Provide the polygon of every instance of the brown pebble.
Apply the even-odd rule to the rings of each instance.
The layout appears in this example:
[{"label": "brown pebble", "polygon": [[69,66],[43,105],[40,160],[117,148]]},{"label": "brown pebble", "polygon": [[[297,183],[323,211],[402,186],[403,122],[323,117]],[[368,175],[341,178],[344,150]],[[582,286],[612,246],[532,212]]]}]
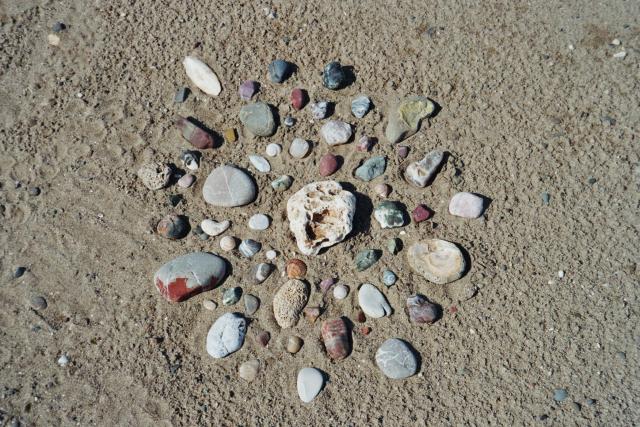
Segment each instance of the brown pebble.
[{"label": "brown pebble", "polygon": [[364,326],[359,329],[359,330],[361,334],[366,336],[370,334],[371,330],[372,329],[368,326]]},{"label": "brown pebble", "polygon": [[366,317],[365,313],[361,310],[358,310],[355,315],[355,318],[356,322],[360,323],[364,323],[366,321]]},{"label": "brown pebble", "polygon": [[306,307],[303,312],[305,317],[309,322],[313,324],[321,314],[321,311],[319,307]]},{"label": "brown pebble", "polygon": [[224,140],[228,143],[232,143],[237,141],[237,134],[235,129],[233,128],[228,128],[223,132]]},{"label": "brown pebble", "polygon": [[322,324],[321,332],[326,351],[330,358],[334,360],[341,360],[348,356],[351,351],[351,344],[348,329],[346,323],[343,318],[337,318],[333,319],[325,320]]},{"label": "brown pebble", "polygon": [[307,94],[305,90],[300,88],[296,88],[292,90],[290,98],[293,108],[297,110],[301,110],[308,102],[308,98]]},{"label": "brown pebble", "polygon": [[303,340],[300,337],[296,336],[292,336],[288,338],[288,339],[286,348],[289,353],[294,354],[295,354],[300,351],[301,348],[303,344]]},{"label": "brown pebble", "polygon": [[176,127],[179,129],[184,139],[190,142],[195,147],[201,149],[208,149],[214,147],[214,137],[207,131],[186,118],[178,116],[175,122]]},{"label": "brown pebble", "polygon": [[256,335],[256,342],[262,347],[267,347],[271,337],[269,332],[267,331],[262,331]]},{"label": "brown pebble", "polygon": [[286,271],[288,278],[293,279],[299,279],[304,278],[307,272],[307,266],[302,260],[298,259],[289,259],[286,264]]},{"label": "brown pebble", "polygon": [[325,177],[331,175],[337,171],[339,166],[339,162],[338,157],[330,153],[326,153],[321,159],[319,163],[319,171],[320,175]]}]

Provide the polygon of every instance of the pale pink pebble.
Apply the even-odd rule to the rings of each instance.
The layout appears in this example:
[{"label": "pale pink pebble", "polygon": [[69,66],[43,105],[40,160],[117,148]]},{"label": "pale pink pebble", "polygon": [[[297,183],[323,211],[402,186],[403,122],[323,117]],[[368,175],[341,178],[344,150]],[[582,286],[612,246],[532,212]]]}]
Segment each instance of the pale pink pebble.
[{"label": "pale pink pebble", "polygon": [[320,286],[322,292],[325,293],[337,282],[337,279],[333,278],[329,278],[321,281]]},{"label": "pale pink pebble", "polygon": [[461,192],[454,195],[451,200],[449,206],[449,212],[453,215],[465,218],[477,218],[482,215],[484,208],[484,199],[478,195],[466,192]]},{"label": "pale pink pebble", "polygon": [[371,138],[366,136],[362,136],[356,145],[356,150],[362,152],[368,152],[371,148],[375,142],[374,138]]},{"label": "pale pink pebble", "polygon": [[188,188],[193,184],[195,180],[195,176],[191,174],[189,174],[182,176],[177,182],[178,186],[182,188]]},{"label": "pale pink pebble", "polygon": [[380,197],[385,198],[389,195],[391,191],[391,187],[387,184],[382,183],[378,184],[374,187],[374,190]]}]

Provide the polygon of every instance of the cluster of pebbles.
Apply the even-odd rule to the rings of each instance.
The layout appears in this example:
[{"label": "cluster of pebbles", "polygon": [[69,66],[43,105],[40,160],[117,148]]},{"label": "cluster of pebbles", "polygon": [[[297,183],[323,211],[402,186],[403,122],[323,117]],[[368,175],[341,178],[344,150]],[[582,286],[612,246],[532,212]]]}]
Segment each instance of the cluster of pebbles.
[{"label": "cluster of pebbles", "polygon": [[[358,207],[355,195],[330,178],[341,166],[335,155],[328,153],[321,158],[318,172],[325,180],[304,184],[288,198],[286,210],[290,230],[302,255],[315,256],[344,240],[352,232],[354,216]],[[157,269],[153,283],[164,298],[172,302],[179,302],[218,286],[228,274],[227,261],[214,253],[199,252],[178,256]],[[303,316],[313,323],[322,313],[322,307],[309,307],[311,275],[302,259],[289,259],[285,267],[287,279],[273,295],[271,307],[276,322],[283,330],[295,327]],[[405,251],[409,266],[428,281],[438,284],[446,284],[462,278],[467,269],[464,253],[457,244],[439,238],[412,243]],[[241,207],[255,201],[259,190],[250,175],[236,165],[224,164],[210,171],[202,189],[202,197],[211,206],[229,208]],[[245,313],[225,313],[212,324],[206,339],[206,350],[213,358],[225,358],[243,347],[248,325],[245,315],[252,316],[260,307],[260,300],[253,295],[244,294]],[[421,121],[433,115],[436,105],[424,96],[411,96],[403,99],[390,109],[384,135],[394,145],[418,132]],[[239,118],[245,130],[255,136],[267,138],[275,134],[278,125],[272,106],[264,102],[251,102],[259,87],[258,82],[247,80],[240,85],[239,96],[248,103],[241,108]],[[412,345],[397,336],[385,341],[375,353],[375,360],[382,373],[391,379],[402,379],[414,375],[418,368],[418,357]],[[324,319],[321,326],[321,335],[327,357],[340,361],[352,354],[351,332],[345,317]],[[435,149],[401,171],[408,185],[424,188],[433,182],[446,157],[444,152]],[[360,310],[355,321],[390,316],[394,311],[383,293],[373,283],[362,283],[356,291]],[[373,190],[384,199],[373,209],[373,216],[383,229],[407,226],[407,216],[400,202],[387,199],[392,189],[386,184],[376,184]],[[200,59],[189,56],[183,62],[186,73],[195,86],[210,96],[218,96],[223,87],[213,70]],[[407,298],[405,310],[412,323],[431,324],[441,316],[440,307],[418,293]],[[485,197],[464,191],[453,196],[449,205],[450,214],[470,219],[481,217],[486,206]],[[174,124],[182,136],[199,150],[214,149],[214,136],[196,121],[179,117]],[[325,374],[312,366],[298,371],[297,388],[302,402],[311,402],[325,386]],[[139,168],[138,177],[149,190],[159,190],[168,186],[174,172],[168,164],[150,163]],[[350,143],[354,134],[352,124],[336,120],[327,120],[319,129],[320,138],[329,146]],[[315,121],[326,120],[330,110],[328,101],[310,102],[307,92],[301,88],[294,88],[289,99],[295,111],[308,107]],[[180,239],[188,234],[190,228],[186,217],[171,214],[157,224],[157,232],[168,239]],[[385,156],[372,156],[354,170],[353,176],[365,183],[371,182],[385,172],[387,165]],[[262,250],[262,243],[250,239],[237,240],[234,236],[226,235],[219,240],[222,251],[236,250],[249,260]],[[348,84],[347,74],[339,62],[331,62],[323,70],[323,84],[327,89],[337,90]],[[229,220],[204,219],[193,232],[206,238],[224,234],[232,226]],[[316,278],[323,296],[330,292],[335,299],[345,299],[350,289],[335,278]],[[353,262],[356,270],[365,271],[380,259],[383,250],[371,248],[356,253]],[[274,83],[283,83],[293,72],[293,64],[277,59],[268,66],[269,78]],[[362,119],[373,106],[369,96],[361,95],[351,101],[352,116]],[[255,285],[264,282],[276,268],[271,262],[263,262],[253,265],[252,274]],[[305,158],[311,149],[309,141],[296,137],[287,152],[294,158]],[[252,359],[240,365],[239,376],[249,381],[255,378],[260,368],[259,360]],[[257,173],[271,173],[270,162],[260,154],[248,154],[248,160]],[[188,150],[182,153],[181,159],[187,170],[196,171],[200,165],[200,152]],[[270,216],[257,214],[248,219],[248,227],[253,230],[265,230],[271,226]],[[411,211],[411,220],[417,223],[427,220],[433,213],[426,205],[418,205]],[[291,175],[281,175],[271,183],[273,190],[285,192],[294,184]],[[243,295],[240,287],[225,290],[222,299],[224,305],[236,304]],[[355,150],[367,152],[372,148],[375,138],[364,136],[355,145]],[[281,155],[282,145],[270,142],[264,152],[269,158]],[[402,242],[396,238],[388,241],[386,250],[394,256],[402,249]],[[381,281],[390,288],[398,278],[392,270],[384,270]],[[296,353],[304,343],[294,335],[287,343],[287,352]],[[195,176],[190,173],[179,177],[177,184],[185,188],[194,184]],[[258,343],[267,347],[271,333],[264,331],[257,336]],[[233,141],[238,134],[233,129],[224,131],[225,139]],[[397,156],[406,157],[408,146],[397,146]],[[268,250],[266,260],[273,261],[279,255],[275,250]],[[176,96],[176,100],[184,100],[187,91],[183,88]],[[288,116],[284,121],[285,126],[292,126],[296,121]],[[214,310],[217,304],[207,300],[204,307]],[[364,327],[360,331],[366,335],[371,329]]]}]

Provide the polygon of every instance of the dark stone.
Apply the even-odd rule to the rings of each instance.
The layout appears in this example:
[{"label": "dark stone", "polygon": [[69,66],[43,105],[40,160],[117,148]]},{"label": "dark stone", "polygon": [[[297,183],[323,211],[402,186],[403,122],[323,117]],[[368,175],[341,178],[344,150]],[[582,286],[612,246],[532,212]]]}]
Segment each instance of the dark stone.
[{"label": "dark stone", "polygon": [[187,98],[190,92],[189,88],[183,87],[178,90],[175,96],[174,101],[174,102],[179,103],[184,103]]},{"label": "dark stone", "polygon": [[27,270],[27,268],[25,267],[19,266],[21,267],[17,267],[13,275],[14,278],[18,278],[22,277]]},{"label": "dark stone", "polygon": [[332,90],[336,90],[342,88],[345,84],[347,80],[346,74],[343,68],[340,63],[335,61],[328,64],[324,67],[323,76],[323,83],[325,87]]},{"label": "dark stone", "polygon": [[52,27],[52,31],[56,33],[60,32],[66,29],[66,25],[64,23],[60,22],[56,22]]},{"label": "dark stone", "polygon": [[276,59],[269,65],[268,69],[270,80],[275,83],[282,83],[291,75],[292,67],[290,63],[280,59]]}]

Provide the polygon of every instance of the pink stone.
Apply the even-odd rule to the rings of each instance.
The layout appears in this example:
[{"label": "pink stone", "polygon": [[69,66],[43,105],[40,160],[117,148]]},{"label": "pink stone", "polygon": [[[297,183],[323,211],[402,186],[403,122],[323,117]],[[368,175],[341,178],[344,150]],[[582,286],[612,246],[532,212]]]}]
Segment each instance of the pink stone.
[{"label": "pink stone", "polygon": [[347,325],[343,318],[328,319],[322,323],[321,334],[327,353],[332,360],[341,360],[348,356],[351,351],[351,347]]},{"label": "pink stone", "polygon": [[258,82],[251,80],[245,80],[241,85],[239,89],[239,94],[242,99],[247,101],[251,99],[258,89]]},{"label": "pink stone", "polygon": [[326,153],[321,159],[319,165],[319,172],[323,177],[330,176],[338,170],[339,166],[339,162],[338,157],[330,153]]},{"label": "pink stone", "polygon": [[292,90],[290,98],[293,108],[297,110],[301,110],[305,106],[308,101],[308,97],[305,90],[298,88]]},{"label": "pink stone", "polygon": [[176,127],[179,129],[184,139],[190,142],[195,147],[199,149],[206,149],[213,148],[215,144],[213,136],[207,131],[188,119],[183,117],[178,116],[175,122]]},{"label": "pink stone", "polygon": [[396,147],[396,152],[398,156],[399,157],[403,159],[407,157],[409,152],[409,147],[407,146],[401,145]]},{"label": "pink stone", "polygon": [[484,199],[476,194],[465,192],[461,192],[454,195],[451,200],[449,206],[449,212],[453,215],[465,218],[477,218],[482,215],[484,208]]},{"label": "pink stone", "polygon": [[412,323],[433,323],[439,319],[441,315],[441,310],[439,306],[429,302],[424,296],[417,294],[419,295],[413,295],[408,298],[406,302],[406,311]]},{"label": "pink stone", "polygon": [[321,290],[323,294],[327,292],[337,281],[337,279],[333,278],[329,278],[321,281],[320,286]]},{"label": "pink stone", "polygon": [[412,211],[412,215],[413,219],[416,223],[419,223],[428,219],[431,217],[431,212],[429,208],[422,204],[420,204]]},{"label": "pink stone", "polygon": [[177,183],[181,188],[188,188],[193,184],[195,180],[195,176],[191,174],[187,174],[180,178]]},{"label": "pink stone", "polygon": [[368,152],[374,144],[376,139],[365,136],[362,136],[356,145],[356,150],[360,152]]}]

